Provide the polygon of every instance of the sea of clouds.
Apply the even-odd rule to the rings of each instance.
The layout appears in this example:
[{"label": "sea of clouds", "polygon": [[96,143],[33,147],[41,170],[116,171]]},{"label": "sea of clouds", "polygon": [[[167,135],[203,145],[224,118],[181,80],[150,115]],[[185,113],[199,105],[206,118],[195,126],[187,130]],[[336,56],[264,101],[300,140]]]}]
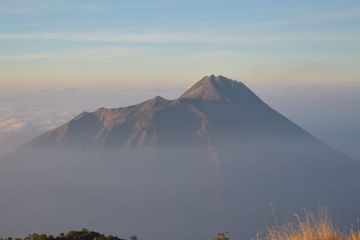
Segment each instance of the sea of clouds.
[{"label": "sea of clouds", "polygon": [[[33,86],[31,87],[5,87],[0,89],[0,155],[13,151],[27,141],[70,120],[82,111],[93,111],[101,107],[115,108],[127,106],[141,102],[158,95],[171,99],[177,98],[187,87],[122,87],[118,86],[54,87]],[[292,87],[279,86],[275,87],[254,87],[253,89],[265,102],[320,139],[349,155],[360,160],[360,150],[359,146],[360,138],[360,87]]]}]

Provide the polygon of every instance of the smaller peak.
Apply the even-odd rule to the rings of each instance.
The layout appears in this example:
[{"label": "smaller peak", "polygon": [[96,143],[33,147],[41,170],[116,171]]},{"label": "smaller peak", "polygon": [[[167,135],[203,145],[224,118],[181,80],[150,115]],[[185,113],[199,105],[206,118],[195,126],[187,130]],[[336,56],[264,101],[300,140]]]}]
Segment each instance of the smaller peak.
[{"label": "smaller peak", "polygon": [[88,112],[84,111],[82,112],[76,116],[73,120],[77,120],[82,118],[85,117],[85,116],[91,114]]},{"label": "smaller peak", "polygon": [[160,96],[157,96],[149,100],[148,101],[148,102],[155,105],[160,104],[166,102],[168,102],[168,100]]},{"label": "smaller peak", "polygon": [[156,96],[156,97],[150,99],[142,103],[141,105],[146,108],[151,108],[151,109],[159,107],[166,105],[166,104],[170,101],[160,96]]},{"label": "smaller peak", "polygon": [[150,100],[157,101],[168,101],[166,99],[158,95],[159,96],[156,96]]}]

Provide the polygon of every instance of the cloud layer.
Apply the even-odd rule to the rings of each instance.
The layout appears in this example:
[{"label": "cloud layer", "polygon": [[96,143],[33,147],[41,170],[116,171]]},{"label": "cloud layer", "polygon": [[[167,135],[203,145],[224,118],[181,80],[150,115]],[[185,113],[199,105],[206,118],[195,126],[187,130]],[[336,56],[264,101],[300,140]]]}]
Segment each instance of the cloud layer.
[{"label": "cloud layer", "polygon": [[85,33],[69,32],[47,32],[20,34],[0,34],[0,40],[39,40],[62,41],[87,42],[113,42],[122,43],[126,42],[133,43],[166,43],[189,44],[231,44],[235,45],[248,44],[269,44],[317,42],[332,43],[357,42],[360,41],[360,36],[358,33],[354,33],[343,35],[338,35],[337,32],[329,32],[307,31],[306,32],[262,34],[256,33],[242,35],[238,33],[235,36],[234,33],[219,33],[177,32],[134,34],[115,32],[89,32]]}]

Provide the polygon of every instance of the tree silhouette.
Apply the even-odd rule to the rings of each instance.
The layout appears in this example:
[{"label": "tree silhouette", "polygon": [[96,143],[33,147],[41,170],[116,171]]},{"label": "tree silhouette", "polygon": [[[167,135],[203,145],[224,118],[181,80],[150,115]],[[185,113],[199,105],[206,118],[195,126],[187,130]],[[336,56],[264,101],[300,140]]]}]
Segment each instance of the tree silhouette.
[{"label": "tree silhouette", "polygon": [[220,233],[219,233],[215,236],[213,240],[229,240],[229,238],[227,236],[228,233],[226,232],[222,232]]}]

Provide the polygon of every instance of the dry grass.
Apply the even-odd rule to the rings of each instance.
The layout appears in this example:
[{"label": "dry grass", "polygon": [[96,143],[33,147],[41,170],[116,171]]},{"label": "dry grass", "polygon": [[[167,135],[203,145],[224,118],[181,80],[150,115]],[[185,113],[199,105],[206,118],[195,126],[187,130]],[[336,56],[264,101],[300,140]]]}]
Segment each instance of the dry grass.
[{"label": "dry grass", "polygon": [[300,217],[296,214],[297,222],[296,224],[290,223],[285,225],[269,227],[265,236],[257,235],[257,240],[360,240],[360,231],[351,231],[351,233],[347,235],[341,232],[334,226],[330,217],[326,210],[322,210],[317,216],[311,213],[306,212],[304,217]]}]

